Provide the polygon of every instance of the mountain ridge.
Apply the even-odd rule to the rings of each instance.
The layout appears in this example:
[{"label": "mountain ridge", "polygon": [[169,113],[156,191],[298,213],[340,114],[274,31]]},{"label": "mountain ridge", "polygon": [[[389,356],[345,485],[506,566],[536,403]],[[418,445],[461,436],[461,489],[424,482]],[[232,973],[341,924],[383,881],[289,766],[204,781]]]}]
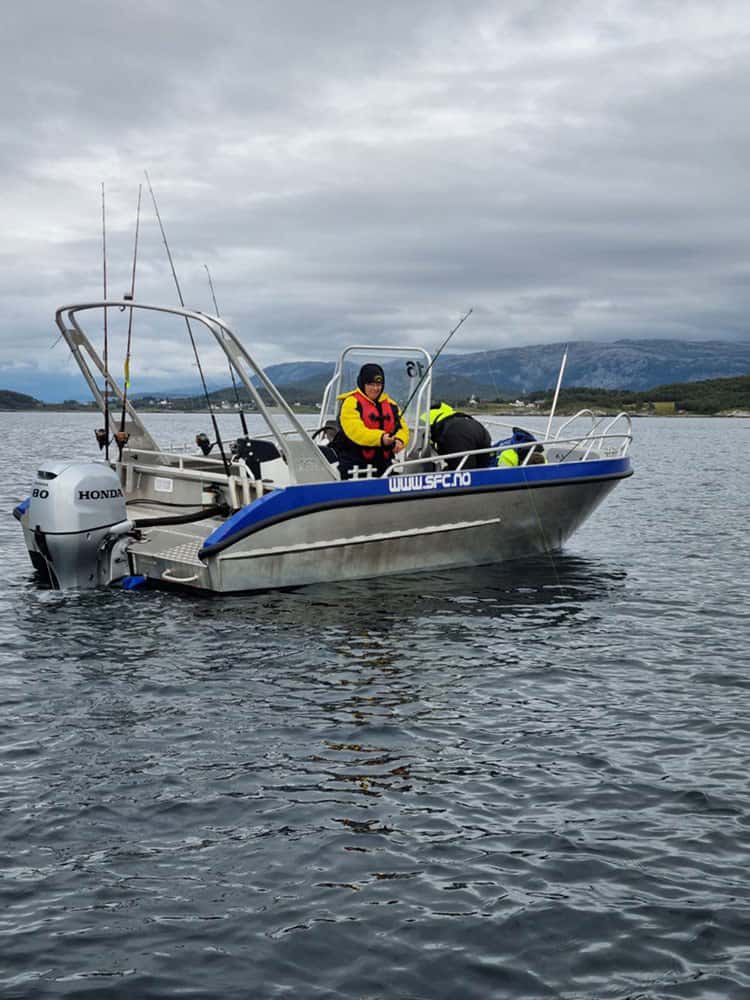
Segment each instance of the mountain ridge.
[{"label": "mountain ridge", "polygon": [[[643,340],[621,338],[611,342],[569,341],[564,384],[570,387],[580,386],[645,391],[659,385],[731,377],[750,373],[750,342],[720,341],[683,341],[663,339]],[[523,395],[555,386],[566,344],[559,343],[498,349],[440,356],[433,369],[434,395],[468,396],[472,393],[488,398],[512,395]],[[305,376],[305,363],[293,362],[269,367],[266,372],[277,385],[289,387],[300,386],[311,380]],[[321,379],[321,363],[316,362],[315,377]],[[327,366],[328,378],[333,371],[333,362]]]},{"label": "mountain ridge", "polygon": [[[570,387],[582,386],[642,391],[664,384],[730,377],[750,373],[750,341],[710,340],[686,340],[621,338],[611,341],[569,341],[564,384]],[[434,395],[465,397],[475,394],[488,399],[526,394],[552,387],[556,381],[565,344],[557,343],[511,347],[440,356],[434,368]],[[264,371],[279,388],[320,398],[323,387],[333,373],[334,361],[296,361],[270,365]],[[55,378],[47,375],[42,388],[34,392],[33,379],[26,377],[23,381],[10,370],[0,370],[0,385],[7,391],[26,393],[47,402],[89,397],[83,378],[66,376],[64,391],[59,377],[57,391],[53,390]],[[174,397],[198,395],[200,385],[167,387],[154,382],[153,388],[145,385],[132,394],[134,399],[158,396]],[[218,391],[233,391],[229,386]]]}]

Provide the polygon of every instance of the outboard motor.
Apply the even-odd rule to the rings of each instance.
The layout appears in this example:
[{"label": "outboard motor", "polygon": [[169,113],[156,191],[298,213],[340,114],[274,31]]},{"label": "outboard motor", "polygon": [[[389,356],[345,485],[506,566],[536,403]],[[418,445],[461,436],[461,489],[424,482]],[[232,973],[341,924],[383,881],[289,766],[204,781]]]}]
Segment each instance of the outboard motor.
[{"label": "outboard motor", "polygon": [[111,541],[119,538],[132,529],[132,524],[127,521],[126,506],[118,476],[109,465],[99,462],[81,462],[49,461],[40,467],[32,489],[28,511],[28,541],[33,544],[32,560],[37,567],[42,559],[54,587],[60,589],[88,589],[110,581]]}]

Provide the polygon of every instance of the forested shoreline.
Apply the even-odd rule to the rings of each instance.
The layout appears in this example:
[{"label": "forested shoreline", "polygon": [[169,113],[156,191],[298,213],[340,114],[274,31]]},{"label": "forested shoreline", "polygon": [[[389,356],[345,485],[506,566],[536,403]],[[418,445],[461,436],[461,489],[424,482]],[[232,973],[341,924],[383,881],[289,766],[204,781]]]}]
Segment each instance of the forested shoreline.
[{"label": "forested shoreline", "polygon": [[[562,388],[556,408],[559,414],[573,413],[583,408],[606,413],[628,411],[639,415],[670,414],[718,415],[736,413],[750,413],[750,375],[661,385],[646,391],[578,387]],[[445,400],[455,406],[474,406],[483,411],[512,407],[522,411],[548,410],[552,400],[552,388],[516,398],[508,395],[490,399],[449,398]],[[0,388],[0,411],[87,411],[96,409],[95,403],[70,400],[59,403],[45,403],[30,395]],[[188,412],[207,409],[205,397],[166,397],[161,400],[135,400],[135,404],[140,410]],[[319,395],[312,396],[296,387],[279,386],[280,391],[298,408],[310,409]],[[220,409],[235,408],[228,400],[227,389],[210,394],[212,404]],[[244,398],[243,407],[249,410],[253,407]]]}]

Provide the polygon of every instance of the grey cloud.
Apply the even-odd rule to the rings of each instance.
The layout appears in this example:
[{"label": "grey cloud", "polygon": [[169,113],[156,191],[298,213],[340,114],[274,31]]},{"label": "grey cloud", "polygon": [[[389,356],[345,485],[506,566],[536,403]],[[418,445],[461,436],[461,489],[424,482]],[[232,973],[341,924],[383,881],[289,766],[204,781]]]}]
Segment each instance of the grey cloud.
[{"label": "grey cloud", "polygon": [[[222,309],[254,344],[263,362],[331,358],[347,339],[435,344],[468,306],[476,308],[458,346],[467,350],[564,339],[654,336],[747,338],[749,239],[745,222],[748,76],[744,4],[660,4],[539,3],[381,3],[377,8],[339,2],[238,3],[134,1],[126,8],[78,0],[63,7],[35,0],[5,13],[0,161],[6,202],[0,252],[0,361],[56,366],[49,356],[53,311],[61,302],[96,297],[101,291],[100,182],[107,187],[110,288],[119,296],[129,284],[136,189],[149,168],[187,302],[210,309],[204,264],[210,265]],[[145,190],[137,296],[171,303],[177,298]],[[143,362],[190,371],[177,334],[155,344],[144,323]]]}]

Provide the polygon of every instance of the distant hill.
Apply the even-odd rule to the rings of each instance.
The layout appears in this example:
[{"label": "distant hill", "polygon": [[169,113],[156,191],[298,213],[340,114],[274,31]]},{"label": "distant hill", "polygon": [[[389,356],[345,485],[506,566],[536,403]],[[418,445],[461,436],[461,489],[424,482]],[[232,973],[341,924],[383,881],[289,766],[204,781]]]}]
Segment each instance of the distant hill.
[{"label": "distant hill", "polygon": [[[750,342],[653,340],[618,340],[604,343],[580,341],[570,343],[564,381],[565,386],[595,386],[608,389],[646,390],[660,384],[681,383],[750,374]],[[555,384],[564,348],[559,344],[504,349],[441,358],[437,363],[438,376],[455,374],[485,385],[489,391],[523,394],[545,389]]]},{"label": "distant hill", "polygon": [[28,410],[40,408],[43,404],[32,396],[26,394],[13,391],[0,389],[0,410],[10,411],[23,410]]},{"label": "distant hill", "polygon": [[[612,342],[577,341],[569,343],[564,385],[643,391],[661,384],[690,382],[750,374],[750,342],[654,340],[623,339]],[[447,355],[439,359],[433,370],[434,395],[458,399],[474,394],[486,399],[509,398],[549,388],[555,384],[565,344],[554,344]],[[319,400],[324,386],[333,372],[333,363],[298,362],[270,366],[266,371],[270,378],[293,395]]]},{"label": "distant hill", "polygon": [[[650,412],[657,403],[675,403],[675,410],[695,414],[712,414],[734,412],[750,413],[750,374],[739,377],[707,380],[695,382],[661,385],[640,392],[618,389],[604,389],[596,387],[574,387],[561,389],[558,401],[558,413],[571,413],[583,408],[611,411],[631,410]],[[527,399],[548,405],[551,400],[551,390],[530,393]]]},{"label": "distant hill", "polygon": [[0,411],[19,411],[42,410],[48,409],[53,410],[91,410],[94,406],[93,401],[89,403],[82,403],[77,400],[68,400],[58,403],[46,403],[30,395],[8,390],[0,389]]},{"label": "distant hill", "polygon": [[[750,342],[621,339],[609,342],[576,341],[570,343],[564,385],[568,388],[580,386],[615,390],[644,391],[658,385],[679,384],[750,374]],[[467,399],[473,394],[484,400],[509,399],[548,389],[555,384],[564,348],[561,343],[441,356],[433,371],[433,396],[453,400]],[[292,362],[268,366],[266,373],[291,401],[309,404],[320,401],[324,387],[333,372],[333,362]],[[195,384],[176,388],[161,387],[134,395],[132,399],[197,397],[200,390]],[[230,384],[211,395],[218,399],[234,400],[234,392]],[[59,400],[59,395],[40,390],[37,395]],[[11,374],[3,372],[1,378],[12,386]],[[4,408],[19,408],[11,401],[0,404]],[[33,401],[20,408],[34,408]],[[19,391],[10,396],[24,396]]]},{"label": "distant hill", "polygon": [[[584,408],[609,412],[628,411],[636,413],[652,413],[659,404],[674,403],[674,411],[695,414],[720,414],[733,413],[750,414],[750,374],[735,377],[704,380],[693,382],[663,384],[641,391],[580,386],[563,387],[559,396],[557,410],[559,414],[572,413]],[[0,389],[0,410],[93,410],[93,403],[85,404],[72,400],[61,403],[46,404],[28,395]],[[307,395],[303,386],[281,385],[280,389],[289,402],[312,406],[320,400],[322,385]],[[173,397],[168,406],[174,411],[206,410],[205,398],[201,397]],[[521,395],[528,406],[540,406],[546,410],[551,403],[552,387]],[[232,405],[235,401],[234,389],[226,389],[210,394],[211,402],[219,408],[224,399]],[[452,403],[460,403],[460,398],[444,394]],[[492,409],[492,402],[485,400],[482,410]],[[240,392],[242,402],[247,402],[245,393]]]},{"label": "distant hill", "polygon": [[333,375],[334,367],[334,362],[294,362],[268,366],[264,371],[266,375],[277,385],[285,384],[289,385],[314,380],[321,385],[321,391]]},{"label": "distant hill", "polygon": [[[595,386],[606,389],[646,390],[659,384],[691,382],[750,373],[750,342],[654,340],[623,339],[611,342],[578,341],[569,343],[564,385],[569,386]],[[510,397],[546,389],[555,384],[565,344],[552,344],[441,356],[433,370],[434,394],[455,398],[468,397],[473,393],[484,398]],[[319,401],[324,387],[334,371],[334,362],[291,362],[269,366],[265,372],[278,387]],[[196,389],[166,392],[171,397],[195,395]],[[230,387],[220,392],[229,394],[233,399],[233,391]]]},{"label": "distant hill", "polygon": [[710,414],[725,411],[739,411],[750,412],[750,374],[733,378],[713,379],[690,383],[661,385],[653,388],[647,393],[638,394],[645,401],[670,401],[675,403],[678,408],[689,412]]}]

